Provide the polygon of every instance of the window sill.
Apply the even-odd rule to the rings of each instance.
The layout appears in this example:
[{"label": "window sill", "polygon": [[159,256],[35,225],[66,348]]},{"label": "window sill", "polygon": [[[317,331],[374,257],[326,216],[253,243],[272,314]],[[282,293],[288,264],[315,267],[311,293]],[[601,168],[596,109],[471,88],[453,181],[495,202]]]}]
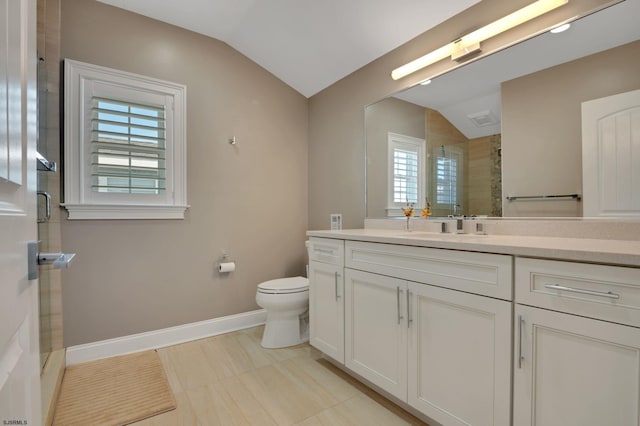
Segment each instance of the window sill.
[{"label": "window sill", "polygon": [[93,220],[97,219],[112,220],[137,219],[184,219],[184,212],[191,206],[185,205],[129,205],[125,204],[119,205],[108,204],[110,205],[100,204],[91,205],[83,204],[61,204],[68,212],[68,220]]},{"label": "window sill", "polygon": [[[387,217],[400,217],[404,218],[403,210],[406,206],[404,203],[403,204],[399,206],[395,206],[387,207],[386,208]],[[415,206],[414,204],[414,217],[419,217],[423,208],[422,206]]]}]

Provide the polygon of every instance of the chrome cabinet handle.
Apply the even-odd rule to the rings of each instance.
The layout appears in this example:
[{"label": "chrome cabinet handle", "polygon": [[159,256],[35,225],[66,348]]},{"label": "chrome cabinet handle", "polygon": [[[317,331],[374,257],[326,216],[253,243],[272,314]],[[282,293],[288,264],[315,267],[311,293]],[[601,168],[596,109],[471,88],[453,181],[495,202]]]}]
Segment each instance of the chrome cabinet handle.
[{"label": "chrome cabinet handle", "polygon": [[51,214],[51,197],[49,193],[43,191],[39,191],[38,190],[37,195],[45,198],[45,216],[42,218],[38,217],[37,220],[38,223],[42,223],[47,222],[50,220]]},{"label": "chrome cabinet handle", "polygon": [[410,328],[410,326],[413,320],[412,318],[411,311],[411,306],[410,302],[411,298],[411,293],[407,288],[407,328]]},{"label": "chrome cabinet handle", "polygon": [[566,291],[571,292],[610,298],[615,299],[619,299],[621,295],[611,292],[612,291],[606,292],[602,292],[590,290],[568,287],[554,284],[545,285],[545,288],[556,290]]},{"label": "chrome cabinet handle", "polygon": [[400,293],[401,291],[399,286],[397,286],[396,297],[397,295],[397,322],[398,326],[403,318],[403,316],[401,315],[400,298]]},{"label": "chrome cabinet handle", "polygon": [[336,302],[340,297],[338,293],[338,280],[339,274],[340,273],[336,272],[334,274],[334,288]]},{"label": "chrome cabinet handle", "polygon": [[519,335],[518,348],[518,368],[521,369],[522,367],[522,362],[524,359],[522,348],[523,332],[524,319],[521,314],[518,317],[518,330]]}]

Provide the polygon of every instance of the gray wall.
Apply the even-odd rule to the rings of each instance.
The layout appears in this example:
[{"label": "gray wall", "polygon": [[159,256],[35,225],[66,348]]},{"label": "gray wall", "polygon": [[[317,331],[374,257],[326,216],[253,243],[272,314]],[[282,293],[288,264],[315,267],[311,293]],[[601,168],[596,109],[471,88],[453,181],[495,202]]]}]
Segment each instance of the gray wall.
[{"label": "gray wall", "polygon": [[[365,115],[366,130],[367,184],[367,217],[387,217],[388,197],[388,132],[396,133],[421,139],[425,139],[425,108],[411,103],[394,98],[387,98],[366,108]],[[400,210],[396,213],[401,214]]]},{"label": "gray wall", "polygon": [[[325,229],[329,227],[329,213],[343,213],[343,225],[346,229],[363,227],[365,215],[365,166],[364,107],[402,89],[409,87],[425,79],[446,71],[455,66],[454,62],[445,60],[426,68],[398,81],[393,81],[389,75],[393,69],[445,44],[470,31],[505,15],[529,3],[529,0],[485,0],[385,55],[310,98],[309,169],[309,229]],[[551,26],[555,23],[597,8],[609,2],[605,0],[580,0],[571,2],[539,18],[482,43],[483,54],[492,52]]]},{"label": "gray wall", "polygon": [[[73,221],[62,219],[62,247],[66,252],[77,252],[77,259],[63,275],[63,300],[65,347],[258,309],[255,294],[257,284],[267,279],[304,274],[306,258],[304,243],[307,226],[307,162],[308,100],[225,43],[90,0],[63,0],[62,5],[62,57],[147,75],[187,85],[188,202],[191,206],[184,220],[103,220]],[[237,263],[237,272],[222,277],[214,270],[224,248]],[[226,142],[234,134],[238,139],[237,147]]]},{"label": "gray wall", "polygon": [[[503,195],[542,195],[582,193],[582,166],[581,103],[587,101],[640,88],[640,40],[632,43],[506,82],[502,86],[502,143]],[[508,216],[582,216],[581,203],[573,201],[503,202],[503,215]]]}]

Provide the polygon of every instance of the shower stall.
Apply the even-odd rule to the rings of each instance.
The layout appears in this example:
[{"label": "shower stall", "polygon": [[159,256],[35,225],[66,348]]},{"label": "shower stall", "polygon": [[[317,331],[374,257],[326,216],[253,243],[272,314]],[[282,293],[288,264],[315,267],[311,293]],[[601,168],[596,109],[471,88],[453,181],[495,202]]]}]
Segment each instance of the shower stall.
[{"label": "shower stall", "polygon": [[[37,82],[38,110],[38,142],[37,147],[40,154],[37,167],[38,187],[38,250],[41,254],[61,252],[61,224],[60,220],[61,174],[58,165],[61,157],[60,144],[60,65],[61,61],[60,48],[60,22],[61,0],[37,0],[37,51],[38,55]],[[51,424],[55,402],[65,367],[65,351],[63,341],[62,310],[62,272],[51,265],[40,265],[38,269],[39,281],[39,293],[41,386],[43,418],[44,424]]]}]

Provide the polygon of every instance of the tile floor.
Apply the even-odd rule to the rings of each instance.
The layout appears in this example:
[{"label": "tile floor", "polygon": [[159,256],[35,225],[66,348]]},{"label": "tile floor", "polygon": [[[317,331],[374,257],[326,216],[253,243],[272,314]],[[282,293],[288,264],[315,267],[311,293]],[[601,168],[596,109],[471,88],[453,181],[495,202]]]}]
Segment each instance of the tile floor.
[{"label": "tile floor", "polygon": [[319,352],[307,344],[281,349],[263,349],[260,344],[263,327],[257,327],[165,348],[158,350],[177,402],[177,409],[136,423],[135,426],[168,425],[303,425],[307,426],[326,425],[427,425],[421,421],[358,382],[322,358]]}]

